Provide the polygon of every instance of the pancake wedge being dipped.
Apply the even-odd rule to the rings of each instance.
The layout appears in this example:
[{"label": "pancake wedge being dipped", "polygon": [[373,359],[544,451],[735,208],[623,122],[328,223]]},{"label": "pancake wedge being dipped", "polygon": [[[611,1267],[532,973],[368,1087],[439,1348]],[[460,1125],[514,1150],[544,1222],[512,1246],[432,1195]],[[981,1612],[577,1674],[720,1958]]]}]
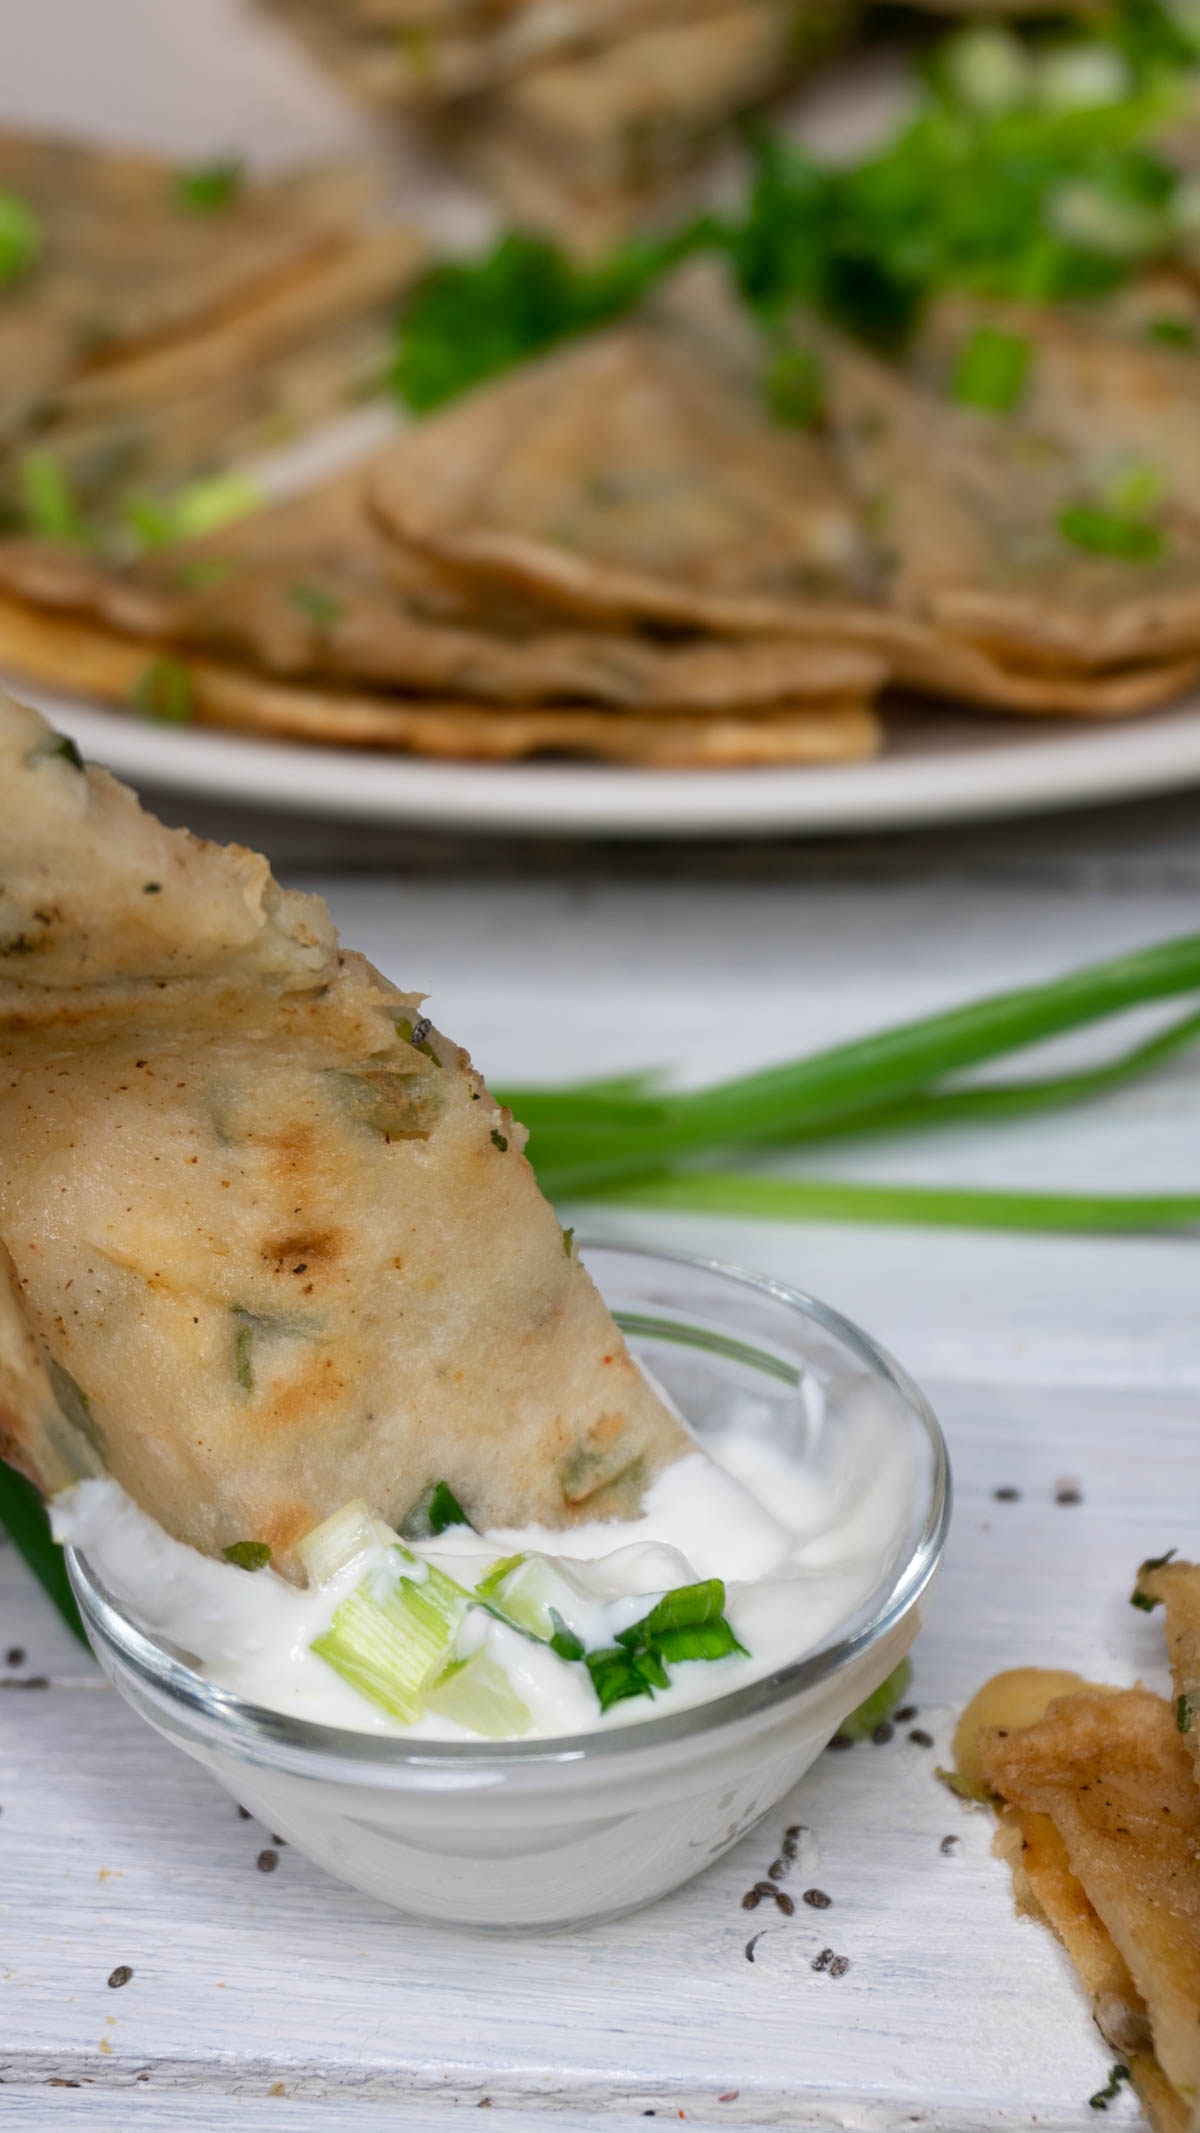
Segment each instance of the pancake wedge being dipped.
[{"label": "pancake wedge being dipped", "polygon": [[628,1516],[656,1475],[695,1445],[644,1380],[522,1155],[524,1132],[494,1100],[466,1057],[362,957],[342,951],[321,900],[279,890],[262,858],[166,829],[31,711],[0,697],[0,1451],[50,1495],[87,1476],[108,1475],[172,1537],[212,1556],[248,1541],[270,1548],[273,1568],[300,1582],[296,1542],[354,1497],[396,1526],[442,1481],[478,1527]]}]

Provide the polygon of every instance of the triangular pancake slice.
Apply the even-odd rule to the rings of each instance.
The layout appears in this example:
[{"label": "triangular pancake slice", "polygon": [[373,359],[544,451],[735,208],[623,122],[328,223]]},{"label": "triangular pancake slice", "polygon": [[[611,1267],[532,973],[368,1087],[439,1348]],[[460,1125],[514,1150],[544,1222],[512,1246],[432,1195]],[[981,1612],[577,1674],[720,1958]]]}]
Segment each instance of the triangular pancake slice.
[{"label": "triangular pancake slice", "polygon": [[[1168,392],[1160,366],[1186,360],[1111,340],[1101,363],[1059,328],[1049,329],[1046,382],[1031,390],[1029,409],[1003,414],[964,407],[812,324],[806,336],[823,353],[830,421],[843,463],[875,532],[886,602],[949,637],[965,639],[1013,668],[1096,674],[1192,657],[1200,651],[1200,520],[1188,495],[1175,507],[1167,475],[1176,432],[1182,461],[1200,458],[1200,439],[1183,377]],[[1074,392],[1082,407],[1104,408],[1093,430],[1110,438],[1112,457],[1099,463],[1087,419],[1069,423],[1065,410]],[[1118,410],[1136,372],[1144,389],[1121,429]],[[1161,478],[1146,510],[1136,501],[1136,481]],[[1135,503],[1122,504],[1121,474],[1134,481]],[[1161,447],[1152,462],[1146,455],[1152,434]],[[1040,360],[1035,336],[1030,340],[1035,377]],[[1147,366],[1153,373],[1157,398],[1150,395]]]},{"label": "triangular pancake slice", "polygon": [[643,1378],[521,1153],[524,1136],[454,1044],[424,1020],[419,996],[400,992],[338,941],[320,900],[279,891],[261,858],[162,828],[108,773],[90,768],[34,713],[6,699],[0,705],[0,1238],[6,1256],[0,1326],[0,1448],[48,1492],[103,1467],[172,1534],[212,1554],[243,1538],[265,1540],[283,1571],[296,1575],[295,1541],[352,1496],[398,1523],[434,1481],[446,1479],[479,1526],[538,1519],[550,1526],[636,1507],[651,1477],[693,1445]]},{"label": "triangular pancake slice", "polygon": [[39,243],[27,272],[5,290],[0,326],[0,444],[15,439],[32,424],[53,416],[55,399],[71,381],[219,321],[247,302],[261,303],[328,259],[357,232],[379,182],[369,169],[333,168],[262,181],[213,175],[206,195],[203,174],[189,174],[159,159],[9,130],[0,132],[0,185],[26,203],[35,219]]}]

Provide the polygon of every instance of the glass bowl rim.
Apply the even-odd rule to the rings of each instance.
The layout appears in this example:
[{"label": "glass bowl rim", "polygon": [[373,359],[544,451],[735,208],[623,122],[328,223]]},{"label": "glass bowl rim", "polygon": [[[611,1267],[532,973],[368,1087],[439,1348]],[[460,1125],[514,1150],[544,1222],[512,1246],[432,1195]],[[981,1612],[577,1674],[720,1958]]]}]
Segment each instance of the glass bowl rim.
[{"label": "glass bowl rim", "polygon": [[90,1635],[153,1694],[180,1708],[189,1731],[231,1733],[230,1750],[256,1748],[247,1760],[317,1775],[366,1776],[383,1785],[423,1770],[513,1774],[531,1766],[592,1761],[666,1746],[734,1727],[816,1689],[882,1642],[925,1591],[938,1567],[951,1518],[952,1486],[948,1449],[935,1413],[918,1385],[888,1351],[839,1311],[797,1287],[718,1259],[585,1238],[577,1247],[586,1261],[608,1254],[710,1275],[772,1301],[799,1318],[811,1320],[853,1353],[872,1375],[896,1389],[924,1431],[932,1455],[925,1515],[915,1543],[870,1618],[853,1631],[744,1686],[676,1712],[580,1734],[494,1742],[421,1741],[408,1746],[402,1736],[359,1733],[248,1702],[195,1672],[132,1622],[94,1576],[84,1557],[70,1545],[64,1551],[70,1580]]}]

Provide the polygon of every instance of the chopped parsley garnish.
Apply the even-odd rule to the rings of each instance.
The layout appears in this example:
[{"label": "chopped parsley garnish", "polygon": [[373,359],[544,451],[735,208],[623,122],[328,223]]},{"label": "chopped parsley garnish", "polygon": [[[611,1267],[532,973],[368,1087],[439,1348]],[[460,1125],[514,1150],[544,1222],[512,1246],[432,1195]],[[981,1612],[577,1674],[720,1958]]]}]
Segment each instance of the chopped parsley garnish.
[{"label": "chopped parsley garnish", "polygon": [[242,163],[234,158],[211,162],[176,172],[173,179],[173,198],[175,206],[183,213],[198,216],[207,216],[223,212],[233,205],[241,193],[245,181]]},{"label": "chopped parsley garnish", "polygon": [[575,1232],[573,1227],[565,1227],[562,1233],[564,1254],[569,1260],[572,1256]]},{"label": "chopped parsley garnish", "polygon": [[497,1129],[492,1129],[490,1135],[493,1146],[501,1153],[507,1152],[509,1143],[507,1137]]},{"label": "chopped parsley garnish", "polygon": [[437,1535],[456,1525],[470,1528],[471,1522],[446,1481],[439,1481],[434,1487],[429,1500],[427,1516],[431,1533]]},{"label": "chopped parsley garnish", "polygon": [[290,605],[320,632],[327,632],[335,627],[345,612],[345,601],[320,585],[305,581],[297,581],[288,588],[287,596]]},{"label": "chopped parsley garnish", "polygon": [[445,263],[434,269],[414,295],[402,323],[390,381],[398,396],[417,413],[429,411],[473,385],[573,335],[598,326],[630,309],[664,273],[701,243],[714,225],[695,224],[664,239],[633,239],[596,265],[580,266],[549,242],[521,234],[507,235],[483,260]]},{"label": "chopped parsley garnish", "polygon": [[228,1545],[222,1552],[225,1561],[247,1572],[256,1572],[266,1567],[271,1561],[271,1549],[265,1542],[245,1540]]},{"label": "chopped parsley garnish", "polygon": [[959,403],[991,412],[1007,412],[1016,407],[1024,396],[1033,354],[1031,343],[1023,336],[985,325],[976,330],[962,350],[953,380],[953,395]]},{"label": "chopped parsley garnish", "polygon": [[551,1649],[561,1658],[568,1661],[580,1661],[586,1657],[586,1648],[577,1635],[570,1629],[557,1609],[549,1607],[549,1615],[554,1632],[549,1641]]},{"label": "chopped parsley garnish", "polygon": [[169,724],[185,724],[191,719],[193,699],[192,679],[189,669],[178,660],[168,656],[163,656],[150,661],[137,678],[132,694],[133,709],[143,718]]},{"label": "chopped parsley garnish", "polygon": [[1185,1734],[1191,1731],[1194,1720],[1200,1712],[1200,1691],[1183,1692],[1177,1697],[1175,1705],[1176,1725],[1179,1732]]},{"label": "chopped parsley garnish", "polygon": [[24,277],[37,262],[42,246],[42,229],[38,218],[30,204],[16,191],[0,185],[0,290]]},{"label": "chopped parsley garnish", "polygon": [[[682,258],[703,251],[727,258],[746,298],[769,326],[807,305],[876,348],[895,348],[911,332],[931,296],[950,290],[1043,304],[1100,297],[1174,249],[1185,233],[1186,180],[1157,145],[1185,104],[1199,54],[1192,28],[1177,25],[1150,0],[1128,0],[1097,32],[1050,49],[1005,30],[975,28],[944,40],[933,57],[915,115],[878,149],[850,166],[828,166],[760,126],[749,134],[757,166],[749,199],[729,214],[692,221],[666,237],[628,242],[597,263],[580,266],[543,241],[511,234],[482,259],[440,266],[422,284],[402,321],[390,381],[408,406],[421,413],[565,338],[594,328],[632,308]],[[985,346],[968,367],[962,396],[971,404],[1003,409],[1020,397],[1019,356]],[[766,392],[781,421],[812,421],[820,409],[811,368],[770,360]]]},{"label": "chopped parsley garnish", "polygon": [[1166,546],[1165,536],[1159,527],[1139,515],[1086,504],[1067,506],[1060,515],[1058,523],[1061,536],[1072,545],[1086,552],[1134,562],[1150,562],[1162,556]]}]

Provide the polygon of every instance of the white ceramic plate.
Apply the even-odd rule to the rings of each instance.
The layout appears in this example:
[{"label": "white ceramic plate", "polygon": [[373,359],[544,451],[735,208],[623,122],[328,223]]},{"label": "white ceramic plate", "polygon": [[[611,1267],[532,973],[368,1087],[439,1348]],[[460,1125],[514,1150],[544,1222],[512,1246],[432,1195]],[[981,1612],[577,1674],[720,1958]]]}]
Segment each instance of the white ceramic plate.
[{"label": "white ceramic plate", "polygon": [[[526,834],[591,834],[631,838],[833,833],[1043,811],[1200,784],[1200,703],[1120,726],[978,718],[934,710],[894,719],[887,754],[873,762],[817,769],[659,772],[559,762],[502,766],[455,764],[258,740],[202,730],[166,730],[17,684],[17,693],[48,708],[86,753],[138,784],[305,813]],[[192,0],[182,9],[140,0],[39,0],[38,7],[0,9],[0,120],[46,125],[195,158],[238,152],[260,166],[353,149],[369,137],[358,116],[289,39],[236,0]],[[855,67],[818,102],[800,104],[806,135],[824,148],[872,137],[902,92],[899,75],[887,63]],[[396,142],[404,207],[446,242],[481,243],[489,225],[487,212]]]},{"label": "white ceramic plate", "polygon": [[1200,701],[1120,725],[992,720],[934,711],[912,715],[886,755],[870,762],[822,768],[727,771],[648,771],[566,762],[495,765],[450,763],[253,739],[215,731],[158,727],[15,682],[15,692],[44,710],[90,756],[138,785],[318,815],[540,835],[597,835],[628,838],[836,833],[1034,813],[1168,791],[1200,782]]}]

